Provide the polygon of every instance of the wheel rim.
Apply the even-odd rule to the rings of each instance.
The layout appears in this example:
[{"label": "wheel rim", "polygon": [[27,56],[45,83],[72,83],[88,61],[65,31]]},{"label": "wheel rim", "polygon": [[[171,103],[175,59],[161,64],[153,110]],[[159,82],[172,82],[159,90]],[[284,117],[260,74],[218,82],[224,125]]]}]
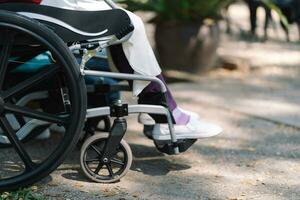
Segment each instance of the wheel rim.
[{"label": "wheel rim", "polygon": [[[78,140],[78,132],[82,127],[82,122],[78,122],[84,114],[81,109],[84,104],[79,97],[83,95],[83,90],[78,82],[75,71],[69,66],[71,61],[66,61],[64,57],[66,54],[59,52],[57,48],[47,39],[39,35],[33,30],[19,27],[13,24],[5,23],[0,23],[0,33],[2,40],[0,46],[0,126],[2,130],[2,134],[8,138],[12,147],[4,149],[0,149],[0,190],[22,186],[38,180],[47,175],[56,168],[72,145]],[[69,110],[64,112],[53,112],[40,111],[31,105],[21,106],[10,103],[11,98],[19,98],[42,84],[47,87],[50,84],[57,84],[56,77],[61,75],[64,80],[63,86],[67,89],[71,105]],[[26,145],[22,143],[16,135],[16,131],[6,117],[7,113],[11,113],[19,116],[23,116],[31,120],[35,119],[64,127],[64,131],[61,135],[55,134],[51,141],[43,142],[39,142],[35,140]],[[19,58],[23,58],[23,52],[18,52],[19,46],[29,51],[37,48],[39,46],[42,53],[48,51],[55,61],[48,66],[22,81],[14,83],[10,83],[9,76],[17,64],[15,57]],[[34,41],[32,47],[18,42],[24,38]],[[55,102],[58,106],[63,100]],[[59,89],[58,85],[53,91]]]},{"label": "wheel rim", "polygon": [[117,153],[109,160],[105,163],[101,160],[101,159],[103,152],[104,147],[107,140],[103,138],[92,142],[87,148],[84,153],[83,159],[83,163],[84,167],[90,176],[95,178],[98,181],[108,182],[118,180],[119,178],[124,172],[128,163],[128,156],[126,150],[122,144],[121,143],[117,149]]}]

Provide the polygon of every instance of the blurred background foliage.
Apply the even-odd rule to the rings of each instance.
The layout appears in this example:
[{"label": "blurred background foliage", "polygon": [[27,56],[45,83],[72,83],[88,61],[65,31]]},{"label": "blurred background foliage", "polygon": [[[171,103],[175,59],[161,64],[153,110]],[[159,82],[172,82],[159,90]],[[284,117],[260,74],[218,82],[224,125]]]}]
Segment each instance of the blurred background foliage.
[{"label": "blurred background foliage", "polygon": [[115,0],[119,3],[123,4],[127,10],[134,11],[152,12],[154,15],[149,21],[155,25],[155,30],[154,37],[157,56],[161,66],[166,70],[175,70],[196,73],[200,73],[208,71],[217,67],[219,60],[217,55],[217,51],[221,38],[221,31],[218,22],[223,19],[228,20],[228,7],[234,3],[241,2],[247,3],[251,2],[270,9],[278,13],[284,25],[288,27],[288,23],[282,14],[281,10],[274,4],[274,0],[188,0]]},{"label": "blurred background foliage", "polygon": [[[156,17],[152,20],[157,21],[202,21],[208,18],[211,19],[221,19],[221,11],[226,8],[231,4],[238,0],[117,0],[118,4],[119,3],[125,4],[128,10],[135,11],[148,11],[156,13]],[[286,19],[279,8],[274,4],[272,0],[257,0],[265,4],[271,9],[278,13],[281,19],[286,26],[289,26]]]},{"label": "blurred background foliage", "polygon": [[201,21],[208,18],[217,19],[221,17],[220,12],[223,8],[227,6],[235,0],[119,0],[119,2],[127,5],[127,9],[134,11],[149,11],[157,13],[155,20],[172,21]]}]

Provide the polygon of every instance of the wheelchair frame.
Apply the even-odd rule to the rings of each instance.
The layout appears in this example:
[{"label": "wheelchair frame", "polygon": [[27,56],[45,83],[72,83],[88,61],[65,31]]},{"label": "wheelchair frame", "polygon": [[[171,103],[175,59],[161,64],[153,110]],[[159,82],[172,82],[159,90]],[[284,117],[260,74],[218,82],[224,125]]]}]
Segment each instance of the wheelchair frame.
[{"label": "wheelchair frame", "polygon": [[[110,132],[104,147],[104,152],[101,158],[105,164],[116,152],[115,148],[120,145],[124,145],[123,138],[127,129],[126,119],[124,117],[131,114],[146,113],[160,115],[164,115],[167,119],[169,127],[171,139],[169,147],[173,149],[173,154],[178,154],[186,149],[180,147],[176,136],[174,132],[174,127],[170,111],[167,107],[152,105],[126,105],[119,101],[110,106],[87,109],[85,119],[103,116],[110,116],[116,118]],[[115,36],[103,38],[97,41],[95,40],[82,44],[76,44],[69,46],[69,51],[72,53],[79,50],[83,52],[82,59],[80,66],[80,75],[83,76],[87,75],[92,76],[102,77],[125,80],[157,82],[160,86],[164,97],[166,100],[166,95],[167,89],[164,83],[159,79],[155,77],[138,75],[96,71],[92,70],[85,70],[85,66],[88,61],[95,56],[97,52],[101,51],[111,45],[125,41],[130,37],[130,31],[119,38]],[[24,105],[29,101],[41,98],[41,96],[37,96],[38,93],[24,96],[18,103],[20,105]],[[12,185],[7,186],[2,184],[0,179],[0,190],[7,189],[15,189],[16,186]],[[112,181],[108,180],[107,182],[114,182],[126,174],[126,173],[118,177],[113,177]],[[38,178],[34,178],[33,180],[28,181],[21,185],[28,185]],[[20,138],[10,136],[10,140],[20,140]],[[30,19],[25,19],[31,21],[30,23],[34,24],[35,22]],[[131,163],[129,162],[129,168],[127,165],[125,169],[129,169]],[[0,109],[3,103],[5,102],[0,102]],[[82,121],[77,122],[80,124],[85,123]],[[48,174],[41,173],[43,177]],[[96,138],[97,141],[104,138]],[[2,100],[1,93],[0,94],[0,100]],[[47,97],[45,93],[42,97]],[[4,26],[3,25],[0,21],[0,26]],[[18,147],[19,151],[23,148]],[[51,165],[51,170],[55,170],[53,168]],[[127,152],[128,148],[124,147]],[[48,124],[52,124],[51,120]],[[25,173],[27,173],[27,169],[25,169]],[[92,144],[93,141],[88,141]],[[34,168],[34,165],[29,167]],[[24,27],[17,27],[21,29]],[[30,168],[28,174],[30,175]],[[46,126],[47,124],[41,124]],[[25,164],[27,168],[26,162]],[[20,141],[15,144],[19,143]],[[87,146],[89,145],[82,145]]]},{"label": "wheelchair frame", "polygon": [[[142,81],[146,81],[155,82],[159,84],[161,88],[161,92],[163,93],[165,99],[167,99],[166,95],[167,89],[164,83],[159,79],[155,77],[139,75],[127,74],[123,73],[103,72],[91,70],[85,70],[85,64],[99,52],[112,45],[126,41],[132,35],[127,35],[119,40],[116,38],[108,38],[108,41],[101,41],[96,44],[98,46],[95,50],[90,50],[84,49],[84,53],[82,57],[82,61],[80,65],[80,70],[82,75],[98,76],[103,77],[124,80]],[[168,108],[161,106],[138,105],[134,106],[129,106],[128,111],[129,114],[147,113],[149,114],[166,115],[171,137],[172,144],[174,142],[174,153],[179,155],[179,147],[175,144],[177,144],[177,138],[174,132],[174,127],[171,115]],[[112,113],[108,112],[108,107],[103,109],[100,108],[87,110],[87,118],[93,117],[100,116],[110,115]],[[70,51],[82,50],[82,46],[89,46],[85,45],[78,44],[70,47]],[[110,0],[105,0],[110,6],[114,8],[114,3],[110,2]]]}]

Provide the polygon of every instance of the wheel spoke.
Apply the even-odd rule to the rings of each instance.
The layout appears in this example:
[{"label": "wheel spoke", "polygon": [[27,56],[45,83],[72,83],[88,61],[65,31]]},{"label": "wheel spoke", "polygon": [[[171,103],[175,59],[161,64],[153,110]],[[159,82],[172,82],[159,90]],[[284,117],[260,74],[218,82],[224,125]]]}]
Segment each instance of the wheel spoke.
[{"label": "wheel spoke", "polygon": [[3,38],[0,40],[4,43],[0,51],[0,90],[2,90],[5,77],[7,71],[7,67],[9,62],[9,57],[13,46],[14,40],[14,33],[13,35],[10,31],[6,30],[4,34],[4,37],[2,35]]},{"label": "wheel spoke", "polygon": [[15,114],[21,114],[21,115],[35,119],[38,119],[43,121],[50,122],[63,125],[66,125],[68,121],[68,118],[66,117],[60,117],[56,115],[43,112],[39,111],[33,110],[29,108],[19,106],[10,104],[6,103],[8,104],[5,104],[4,108],[7,112],[11,112]]},{"label": "wheel spoke", "polygon": [[98,155],[100,158],[102,155],[102,153],[97,149],[98,148],[93,145],[91,145],[91,147]]},{"label": "wheel spoke", "polygon": [[111,177],[115,176],[114,175],[112,168],[110,164],[106,164],[107,169]]},{"label": "wheel spoke", "polygon": [[99,158],[93,158],[95,159],[91,159],[84,161],[87,163],[96,162],[100,162]]},{"label": "wheel spoke", "polygon": [[44,69],[40,72],[38,74],[34,75],[30,78],[20,83],[15,86],[4,92],[2,96],[4,100],[5,99],[11,98],[16,96],[27,89],[28,89],[38,84],[44,80],[53,76],[59,71],[59,67],[55,65],[50,65],[53,67],[49,67],[45,69]]},{"label": "wheel spoke", "polygon": [[100,170],[102,169],[104,165],[101,163],[99,163],[95,171],[94,172],[95,174],[99,174]]},{"label": "wheel spoke", "polygon": [[111,159],[111,162],[115,164],[117,164],[121,166],[124,166],[126,164],[120,160],[116,159]]},{"label": "wheel spoke", "polygon": [[13,146],[24,163],[25,164],[25,168],[26,170],[30,170],[34,169],[35,163],[34,163],[25,149],[22,144],[17,137],[15,133],[8,120],[4,117],[0,117],[0,125],[3,130],[4,134],[7,136]]},{"label": "wheel spoke", "polygon": [[18,115],[16,116],[15,116],[17,120],[20,125],[20,126],[24,126],[26,123],[25,119],[22,117]]}]

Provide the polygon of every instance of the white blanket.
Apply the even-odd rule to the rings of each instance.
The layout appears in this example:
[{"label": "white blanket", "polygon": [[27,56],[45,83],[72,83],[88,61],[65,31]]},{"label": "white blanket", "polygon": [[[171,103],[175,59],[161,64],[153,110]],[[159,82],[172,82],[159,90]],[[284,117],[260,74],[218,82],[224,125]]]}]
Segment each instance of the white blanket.
[{"label": "white blanket", "polygon": [[[146,75],[151,76],[156,76],[161,74],[161,70],[153,51],[147,38],[143,22],[139,17],[129,11],[125,10],[131,19],[135,29],[130,39],[122,44],[124,52],[131,66],[134,70],[136,74]],[[113,9],[103,0],[42,0],[41,5],[57,7],[65,9],[77,10],[88,11],[97,11]],[[135,81],[133,87],[133,94],[136,96],[150,83]]]}]

